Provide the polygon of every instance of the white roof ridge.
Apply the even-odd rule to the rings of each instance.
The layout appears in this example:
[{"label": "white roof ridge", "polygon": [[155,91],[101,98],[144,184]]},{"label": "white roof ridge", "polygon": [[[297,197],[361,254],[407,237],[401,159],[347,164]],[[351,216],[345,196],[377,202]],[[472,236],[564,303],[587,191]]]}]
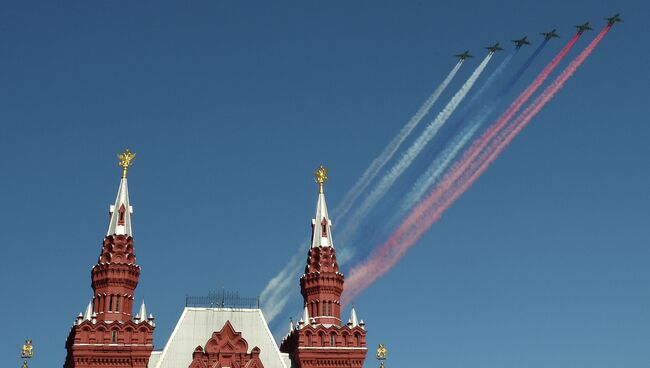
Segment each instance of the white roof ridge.
[{"label": "white roof ridge", "polygon": [[[161,355],[155,367],[153,368],[159,368],[162,362],[163,362],[169,347],[174,339],[174,338],[186,315],[187,307],[185,307],[173,331],[165,345],[162,350],[160,355]],[[188,355],[192,353],[188,352]]]},{"label": "white roof ridge", "polygon": [[259,312],[258,312],[261,318],[266,331],[267,335],[270,339],[271,340],[276,353],[278,354],[279,360],[283,367],[285,368],[289,368],[291,367],[287,367],[284,361],[281,357],[279,348],[269,328],[261,309],[258,309]]}]

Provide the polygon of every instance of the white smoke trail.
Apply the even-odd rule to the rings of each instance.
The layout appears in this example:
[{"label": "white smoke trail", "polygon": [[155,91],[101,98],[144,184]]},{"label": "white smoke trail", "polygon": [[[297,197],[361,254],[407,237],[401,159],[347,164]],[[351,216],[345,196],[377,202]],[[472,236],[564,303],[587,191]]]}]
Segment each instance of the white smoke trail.
[{"label": "white smoke trail", "polygon": [[[265,317],[269,323],[281,312],[289,300],[289,296],[296,283],[296,276],[301,274],[301,268],[304,267],[305,255],[305,247],[301,246],[299,249],[280,272],[273,278],[269,282],[260,295],[260,302],[263,308]],[[301,244],[308,244],[308,240]]]},{"label": "white smoke trail", "polygon": [[411,118],[402,128],[396,136],[391,140],[378,157],[375,158],[371,164],[344,197],[339,205],[335,208],[333,212],[339,220],[346,215],[357,198],[366,188],[372,180],[392,157],[410,133],[428,113],[431,108],[458,72],[464,61],[460,60],[449,73],[443,81],[434,91]]},{"label": "white smoke trail", "polygon": [[358,228],[362,220],[366,217],[369,212],[386,193],[403,172],[407,169],[426,145],[436,134],[443,125],[450,117],[466,96],[481,74],[486,67],[494,53],[489,53],[474,71],[468,79],[447,104],[438,114],[434,120],[427,126],[423,132],[407,150],[400,159],[380,181],[370,194],[365,199],[352,216],[339,236],[345,242],[349,237],[351,232]]}]

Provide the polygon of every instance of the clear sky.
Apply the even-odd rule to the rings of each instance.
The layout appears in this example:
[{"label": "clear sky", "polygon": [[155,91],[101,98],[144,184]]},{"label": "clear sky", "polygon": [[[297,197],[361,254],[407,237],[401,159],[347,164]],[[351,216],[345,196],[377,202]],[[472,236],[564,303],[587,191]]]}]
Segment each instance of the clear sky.
[{"label": "clear sky", "polygon": [[[647,367],[650,363],[650,219],[649,30],[650,5],[645,1],[299,1],[82,1],[68,2],[0,1],[0,188],[3,265],[0,269],[1,306],[0,367],[19,367],[19,350],[26,336],[35,341],[34,367],[62,366],[65,355],[64,342],[73,320],[91,299],[90,269],[97,259],[120,177],[115,155],[127,146],[139,154],[129,176],[136,254],[143,271],[136,294],[156,317],[155,345],[162,348],[183,308],[185,295],[200,295],[223,288],[257,296],[309,234],[318,189],[310,175],[322,161],[331,171],[325,194],[332,209],[365,169],[454,65],[453,54],[469,49],[478,56],[468,62],[434,109],[434,114],[469,75],[488,44],[526,36],[538,45],[541,32],[556,28],[563,38],[547,47],[516,88],[519,92],[574,33],[572,26],[590,20],[599,31],[604,17],[620,11],[626,23],[617,24],[578,72],[492,166],[396,266],[355,301],[359,315],[368,323],[369,367],[375,366],[373,350],[380,341],[388,345],[390,366],[535,368],[558,367]],[[516,68],[533,49],[529,47],[511,61]],[[594,31],[579,42],[570,59],[594,37]],[[289,315],[301,313],[298,303]]]}]

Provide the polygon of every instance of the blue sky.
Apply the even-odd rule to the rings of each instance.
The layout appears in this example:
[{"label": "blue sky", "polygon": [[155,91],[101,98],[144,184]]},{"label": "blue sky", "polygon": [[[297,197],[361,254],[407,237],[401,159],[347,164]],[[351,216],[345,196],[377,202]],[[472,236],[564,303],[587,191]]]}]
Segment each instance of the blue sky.
[{"label": "blue sky", "polygon": [[[454,65],[452,54],[468,49],[480,56],[482,46],[527,35],[537,44],[540,32],[557,28],[563,39],[547,47],[516,88],[519,92],[573,33],[571,26],[589,20],[600,29],[603,17],[620,11],[626,23],[617,25],[560,93],[515,140],[480,179],[409,252],[396,267],[355,301],[360,317],[367,321],[369,349],[383,341],[390,350],[388,366],[426,365],[441,367],[647,367],[650,362],[649,226],[650,136],[648,95],[650,52],[647,47],[649,5],[642,1],[572,1],[412,2],[398,1],[263,2],[215,1],[68,2],[4,1],[0,6],[0,161],[4,265],[0,269],[1,312],[5,320],[0,337],[0,366],[19,366],[19,348],[27,335],[35,341],[34,367],[63,365],[64,343],[72,321],[91,298],[90,269],[97,259],[120,176],[115,155],[127,146],[139,154],[129,177],[136,251],[142,271],[136,299],[144,297],[157,322],[155,345],[161,349],[181,312],[186,294],[199,295],[222,288],[256,296],[308,235],[318,190],[310,174],[322,162],[331,169],[326,198],[333,208],[368,165]],[[434,110],[440,109],[479,62],[473,58],[462,70]],[[570,59],[594,36],[593,32],[579,42]],[[395,196],[409,188],[397,186]]]}]

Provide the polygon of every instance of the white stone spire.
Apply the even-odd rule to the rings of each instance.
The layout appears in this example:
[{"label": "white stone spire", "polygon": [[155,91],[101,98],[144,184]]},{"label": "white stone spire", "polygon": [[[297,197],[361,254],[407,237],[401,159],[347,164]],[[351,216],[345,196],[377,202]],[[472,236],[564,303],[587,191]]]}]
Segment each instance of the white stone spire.
[{"label": "white stone spire", "polygon": [[359,325],[357,316],[356,311],[354,307],[354,305],[351,310],[351,316],[350,320],[352,324],[352,327],[355,327]]},{"label": "white stone spire", "polygon": [[131,223],[131,214],[133,213],[133,209],[129,202],[127,178],[122,178],[119,187],[115,204],[110,206],[110,214],[111,216],[107,236],[116,234],[117,235],[125,235],[132,236]]},{"label": "white stone spire", "polygon": [[300,326],[301,328],[306,326],[309,325],[310,321],[309,312],[308,313],[308,308],[305,304],[303,315],[300,321],[304,322],[304,325]]},{"label": "white stone spire", "polygon": [[132,236],[131,217],[133,209],[129,202],[127,174],[128,169],[132,164],[132,162],[135,157],[135,153],[131,153],[128,149],[123,153],[117,156],[120,160],[119,164],[123,169],[123,174],[117,194],[115,204],[110,206],[110,219],[107,236],[114,235],[125,235]]},{"label": "white stone spire", "polygon": [[93,310],[92,299],[88,304],[84,315],[83,318],[83,320],[91,320],[93,315]]},{"label": "white stone spire", "polygon": [[145,303],[143,298],[142,303],[138,314],[140,317],[140,323],[147,321],[147,313]]},{"label": "white stone spire", "polygon": [[320,189],[316,206],[316,212],[315,216],[312,220],[312,232],[311,247],[326,247],[330,246],[333,247],[332,237],[331,232],[332,222],[329,217],[323,189],[324,184],[327,180],[327,170],[321,165],[314,175],[316,181],[319,185]]}]

